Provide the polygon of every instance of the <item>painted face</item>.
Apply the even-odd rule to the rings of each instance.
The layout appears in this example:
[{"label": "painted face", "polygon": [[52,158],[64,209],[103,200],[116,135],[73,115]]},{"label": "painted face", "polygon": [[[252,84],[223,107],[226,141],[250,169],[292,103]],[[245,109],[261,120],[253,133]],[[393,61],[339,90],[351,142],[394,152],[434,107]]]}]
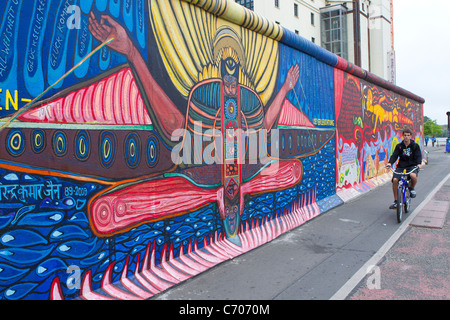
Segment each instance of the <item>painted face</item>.
[{"label": "painted face", "polygon": [[226,95],[231,96],[236,96],[237,94],[237,78],[233,76],[229,75],[225,75],[224,78],[224,90]]},{"label": "painted face", "polygon": [[236,233],[239,222],[239,209],[237,205],[234,205],[230,206],[226,206],[225,209],[226,219],[226,223],[225,227],[230,235],[235,235]]}]

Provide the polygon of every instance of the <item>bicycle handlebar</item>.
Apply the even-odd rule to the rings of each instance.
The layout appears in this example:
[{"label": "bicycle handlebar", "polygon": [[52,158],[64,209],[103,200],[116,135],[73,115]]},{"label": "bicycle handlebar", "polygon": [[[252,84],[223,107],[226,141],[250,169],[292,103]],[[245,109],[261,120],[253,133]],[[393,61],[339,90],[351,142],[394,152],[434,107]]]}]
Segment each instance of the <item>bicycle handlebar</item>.
[{"label": "bicycle handlebar", "polygon": [[405,173],[401,172],[396,172],[393,168],[392,170],[392,166],[386,166],[386,168],[388,168],[394,173],[402,175],[408,175],[415,171],[416,170],[420,168],[417,166],[416,166],[409,172]]}]

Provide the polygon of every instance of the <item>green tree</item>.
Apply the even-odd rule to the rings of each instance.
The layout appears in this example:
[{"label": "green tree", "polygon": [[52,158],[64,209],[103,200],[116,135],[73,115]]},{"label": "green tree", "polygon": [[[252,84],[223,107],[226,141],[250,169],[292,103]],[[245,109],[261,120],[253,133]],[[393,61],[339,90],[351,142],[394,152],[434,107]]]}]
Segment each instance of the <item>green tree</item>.
[{"label": "green tree", "polygon": [[443,131],[441,126],[437,124],[437,120],[432,120],[426,117],[426,121],[424,124],[424,132],[425,136],[440,136],[444,133],[441,131]]}]

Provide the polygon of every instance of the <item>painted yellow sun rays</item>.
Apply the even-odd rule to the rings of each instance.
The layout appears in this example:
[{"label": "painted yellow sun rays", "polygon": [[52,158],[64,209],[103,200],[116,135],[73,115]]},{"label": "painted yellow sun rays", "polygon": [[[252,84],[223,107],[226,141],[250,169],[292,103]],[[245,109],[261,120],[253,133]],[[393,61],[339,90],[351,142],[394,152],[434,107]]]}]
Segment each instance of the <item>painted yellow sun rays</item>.
[{"label": "painted yellow sun rays", "polygon": [[[239,27],[196,6],[190,5],[189,1],[165,1],[149,0],[152,30],[156,35],[158,49],[161,54],[164,65],[174,85],[183,96],[187,97],[191,89],[200,81],[220,77],[220,66],[217,59],[217,52],[226,46],[226,42],[217,40],[223,30],[229,29],[229,44],[235,42],[234,48],[239,58],[240,69],[239,82],[255,90],[265,105],[275,90],[276,84],[279,59],[278,52],[278,42],[272,38],[243,27]],[[262,20],[253,20],[244,16],[249,12],[245,11],[239,13],[243,19],[250,19],[255,28],[266,30],[271,33],[281,33],[277,28]],[[213,11],[222,14],[228,10],[237,10],[227,2],[219,3]],[[197,5],[208,6],[208,1],[200,4],[195,1]]]}]

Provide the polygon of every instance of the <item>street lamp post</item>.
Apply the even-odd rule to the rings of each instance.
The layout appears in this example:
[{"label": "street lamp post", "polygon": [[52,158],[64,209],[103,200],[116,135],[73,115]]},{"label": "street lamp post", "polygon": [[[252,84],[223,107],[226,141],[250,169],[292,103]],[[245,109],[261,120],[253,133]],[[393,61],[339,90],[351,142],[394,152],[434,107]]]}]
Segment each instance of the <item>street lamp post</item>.
[{"label": "street lamp post", "polygon": [[448,137],[446,141],[446,151],[444,152],[449,153],[450,151],[450,112],[445,113],[447,114],[448,120],[448,135],[447,135]]},{"label": "street lamp post", "polygon": [[448,116],[448,138],[450,138],[450,111],[445,114]]}]

